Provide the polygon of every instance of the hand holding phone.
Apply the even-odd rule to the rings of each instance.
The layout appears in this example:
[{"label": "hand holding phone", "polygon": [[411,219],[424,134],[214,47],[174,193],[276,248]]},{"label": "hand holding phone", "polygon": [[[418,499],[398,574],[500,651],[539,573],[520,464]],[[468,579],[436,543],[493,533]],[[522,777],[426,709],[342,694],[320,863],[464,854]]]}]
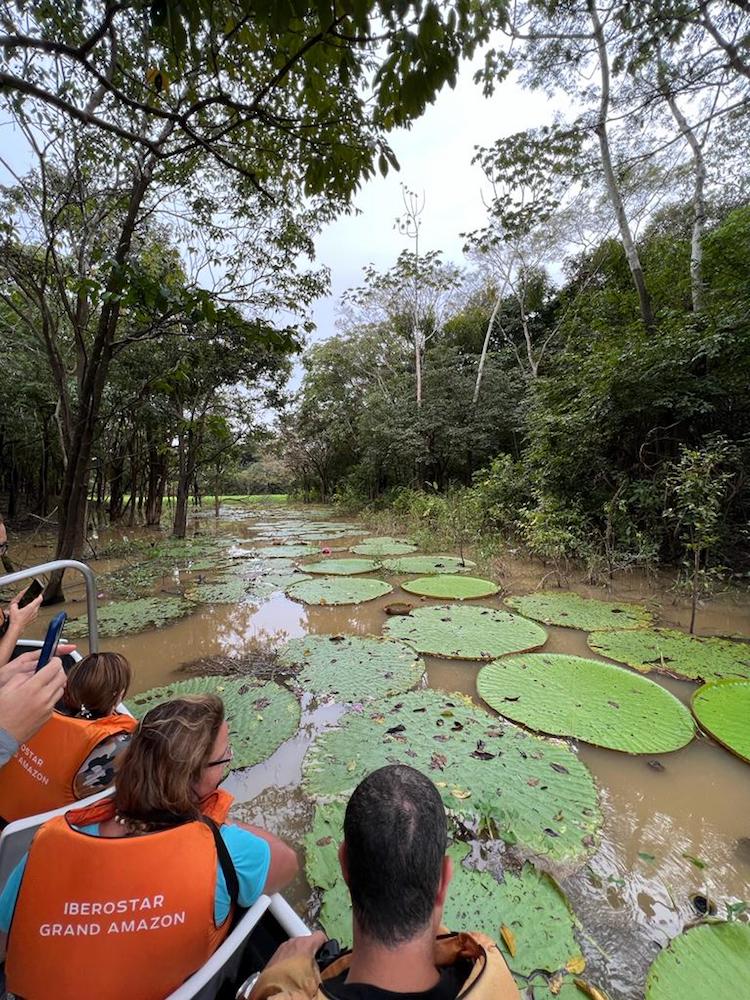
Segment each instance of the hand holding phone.
[{"label": "hand holding phone", "polygon": [[17,602],[18,608],[21,609],[25,607],[37,598],[43,591],[45,586],[38,578],[33,578],[31,582]]},{"label": "hand holding phone", "polygon": [[55,655],[62,631],[68,615],[63,611],[54,617],[50,623],[46,634],[38,662],[36,668],[36,673],[48,663],[51,658]]}]

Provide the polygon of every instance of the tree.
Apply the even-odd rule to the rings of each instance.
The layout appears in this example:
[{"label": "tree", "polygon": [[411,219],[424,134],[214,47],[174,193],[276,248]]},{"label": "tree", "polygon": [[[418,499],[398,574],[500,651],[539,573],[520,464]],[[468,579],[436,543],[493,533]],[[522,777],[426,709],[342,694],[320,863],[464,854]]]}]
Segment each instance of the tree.
[{"label": "tree", "polygon": [[[14,265],[10,276],[25,296],[24,320],[31,331],[31,305],[42,317],[41,331],[59,394],[64,423],[73,430],[64,452],[65,467],[59,507],[58,558],[77,556],[82,550],[92,450],[101,402],[114,354],[124,346],[118,334],[122,314],[138,297],[161,294],[133,268],[133,245],[143,224],[172,192],[195,231],[203,224],[225,233],[251,219],[260,240],[256,247],[300,245],[300,238],[276,239],[274,213],[325,192],[306,214],[319,222],[343,205],[362,178],[398,165],[384,138],[389,130],[418,116],[443,83],[454,81],[458,63],[490,31],[501,12],[479,12],[466,0],[443,10],[435,4],[409,4],[395,12],[384,1],[343,12],[324,2],[302,9],[254,6],[238,17],[234,4],[184,0],[145,5],[137,2],[105,5],[104,11],[68,3],[63,9],[36,7],[25,13],[8,3],[2,5],[6,65],[0,73],[2,100],[12,112],[38,161],[38,177],[17,180],[25,211],[37,213],[30,254],[20,250],[17,230],[6,234],[4,257]],[[63,390],[66,370],[59,339],[61,323],[72,328],[77,355],[77,390],[74,401]],[[195,293],[185,312],[210,309],[208,296]],[[237,290],[231,301],[258,308],[258,300]],[[48,601],[61,597],[59,578],[48,587]],[[46,306],[47,293],[53,286],[57,295],[55,310]],[[374,100],[362,99],[366,79]],[[316,294],[309,286],[303,304]]]}]

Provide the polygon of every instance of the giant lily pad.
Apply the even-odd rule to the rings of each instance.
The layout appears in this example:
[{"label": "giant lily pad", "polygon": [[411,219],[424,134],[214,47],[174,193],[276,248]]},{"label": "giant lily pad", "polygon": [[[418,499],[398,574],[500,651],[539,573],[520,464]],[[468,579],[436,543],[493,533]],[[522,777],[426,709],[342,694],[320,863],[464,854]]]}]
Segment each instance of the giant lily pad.
[{"label": "giant lily pad", "polygon": [[284,544],[273,546],[264,546],[253,550],[252,554],[258,556],[274,559],[283,558],[296,558],[311,555],[317,551],[313,545],[305,544]]},{"label": "giant lily pad", "polygon": [[703,729],[724,746],[742,759],[750,762],[750,681],[728,679],[704,685],[694,692],[691,703],[694,714]]},{"label": "giant lily pad", "polygon": [[269,573],[259,576],[252,581],[250,591],[252,598],[265,599],[277,593],[285,591],[293,585],[313,579],[303,572],[287,572],[283,571],[278,573]]},{"label": "giant lily pad", "polygon": [[408,642],[419,652],[447,658],[476,660],[491,659],[513,652],[522,652],[541,647],[546,642],[547,634],[539,625],[511,613],[486,607],[430,606],[415,609],[410,615],[394,617],[385,625],[384,632],[392,638]]},{"label": "giant lily pad", "polygon": [[602,601],[582,597],[576,593],[549,591],[505,598],[505,603],[527,617],[546,623],[589,631],[617,629],[635,629],[647,627],[652,623],[652,614],[642,605]]},{"label": "giant lily pad", "polygon": [[398,539],[387,536],[375,537],[350,547],[352,552],[366,556],[396,556],[417,551],[417,546],[405,539]]},{"label": "giant lily pad", "polygon": [[423,555],[421,556],[406,556],[399,558],[383,560],[382,564],[385,569],[396,574],[439,574],[458,573],[474,567],[475,563],[469,560],[462,560],[457,557],[446,555]]},{"label": "giant lily pad", "polygon": [[347,576],[372,572],[378,568],[378,563],[374,560],[362,558],[347,558],[343,559],[327,559],[310,563],[305,563],[303,568],[306,573],[325,575],[325,574]]},{"label": "giant lily pad", "polygon": [[690,998],[709,998],[713,1000],[737,1000],[748,995],[748,985],[750,981],[750,926],[737,922],[700,925],[682,933],[671,941],[668,947],[658,954],[651,966],[647,977],[645,1000],[686,1000]]},{"label": "giant lily pad", "polygon": [[[191,603],[179,597],[166,595],[158,597],[141,598],[129,601],[117,601],[99,608],[97,615],[100,636],[110,637],[162,626],[187,614],[193,609]],[[71,620],[65,625],[65,635],[70,638],[80,638],[88,635],[88,626],[86,616]]]},{"label": "giant lily pad", "polygon": [[490,596],[498,592],[499,587],[491,581],[478,578],[458,575],[438,575],[420,578],[402,583],[402,588],[408,592],[427,597],[462,600]]},{"label": "giant lily pad", "polygon": [[677,630],[654,629],[589,635],[587,642],[592,650],[612,659],[626,663],[642,672],[655,671],[683,679],[708,681],[729,678],[750,679],[750,644],[720,639],[691,636]]},{"label": "giant lily pad", "polygon": [[392,587],[383,581],[366,578],[355,578],[322,577],[293,584],[285,589],[291,598],[313,605],[335,605],[356,604],[375,599],[392,591]]},{"label": "giant lily pad", "polygon": [[200,583],[189,591],[188,595],[190,599],[205,603],[228,603],[235,604],[251,600],[248,590],[248,582],[240,577],[229,577],[213,582]]},{"label": "giant lily pad", "polygon": [[617,666],[575,656],[552,654],[531,654],[496,661],[482,668],[477,678],[477,689],[483,699],[504,716],[535,730],[554,735],[571,737],[611,749],[634,753],[656,754],[676,750],[690,742],[695,732],[689,712],[673,695],[656,683]]},{"label": "giant lily pad", "polygon": [[301,665],[302,669],[295,677],[295,682],[304,690],[314,694],[332,696],[339,702],[350,702],[382,697],[413,688],[420,680],[424,671],[424,663],[410,646],[391,640],[369,637],[347,637],[320,635],[312,635],[290,640],[280,651],[280,661],[287,665]]},{"label": "giant lily pad", "polygon": [[447,807],[476,821],[490,817],[503,837],[531,851],[562,861],[579,861],[593,851],[601,819],[594,782],[587,768],[567,745],[536,737],[473,706],[465,697],[427,689],[401,694],[344,716],[338,728],[320,733],[305,757],[303,768],[305,787],[314,796],[346,796],[370,771],[390,763],[405,762],[429,775],[436,783]]},{"label": "giant lily pad", "polygon": [[210,693],[219,695],[224,702],[234,755],[231,765],[232,770],[242,768],[262,762],[297,731],[300,719],[300,707],[292,693],[272,681],[259,683],[247,678],[234,678],[213,676],[193,678],[152,689],[128,699],[128,706],[139,720],[153,706],[177,697]]}]

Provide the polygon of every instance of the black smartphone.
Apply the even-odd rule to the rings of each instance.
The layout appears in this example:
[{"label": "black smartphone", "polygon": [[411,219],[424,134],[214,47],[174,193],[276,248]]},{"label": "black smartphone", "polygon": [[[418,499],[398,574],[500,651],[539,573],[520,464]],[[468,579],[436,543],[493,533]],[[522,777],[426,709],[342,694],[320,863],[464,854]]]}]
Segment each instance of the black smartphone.
[{"label": "black smartphone", "polygon": [[48,663],[55,654],[67,616],[64,611],[56,615],[49,624],[35,672],[37,672]]},{"label": "black smartphone", "polygon": [[33,578],[31,582],[18,602],[18,608],[24,608],[38,597],[44,590],[45,584],[36,578]]}]

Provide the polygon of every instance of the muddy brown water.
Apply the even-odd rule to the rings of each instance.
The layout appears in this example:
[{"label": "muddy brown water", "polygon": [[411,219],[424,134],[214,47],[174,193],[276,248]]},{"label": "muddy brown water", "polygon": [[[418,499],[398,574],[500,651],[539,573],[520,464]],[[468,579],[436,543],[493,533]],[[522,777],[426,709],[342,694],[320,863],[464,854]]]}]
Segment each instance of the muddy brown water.
[{"label": "muddy brown water", "polygon": [[[627,755],[577,743],[580,754],[597,781],[604,818],[601,848],[581,871],[559,878],[580,922],[579,937],[587,963],[587,978],[606,987],[614,1000],[636,1000],[642,996],[647,968],[661,947],[698,917],[691,900],[698,893],[714,903],[719,917],[727,916],[727,904],[750,900],[750,767],[702,735],[681,751],[654,757]],[[202,658],[243,655],[278,647],[289,639],[313,633],[380,634],[387,617],[383,608],[395,600],[426,604],[442,602],[416,598],[399,589],[402,578],[388,578],[394,585],[393,593],[359,606],[307,607],[279,593],[259,604],[199,606],[189,617],[156,629],[102,641],[101,646],[126,653],[135,668],[134,693],[186,676],[182,667]],[[299,843],[309,827],[313,809],[300,789],[302,759],[315,734],[334,724],[344,709],[332,704],[317,705],[305,697],[299,732],[264,763],[230,775],[224,786],[237,797],[236,814]],[[658,624],[686,628],[690,609],[661,579],[632,574],[620,577],[606,590],[569,579],[565,586],[585,596],[643,602],[657,612]],[[750,599],[732,593],[714,599],[699,611],[699,633],[750,637]],[[479,703],[474,683],[481,664],[426,657],[428,686],[465,693]],[[217,521],[203,517],[192,522],[193,530],[230,536],[240,541],[256,537],[255,523],[267,520],[267,512],[245,513],[230,509]],[[536,589],[546,572],[544,566],[507,557],[494,572],[505,593],[521,594]],[[593,657],[583,631],[546,626],[549,638],[543,650]],[[52,539],[37,535],[32,539],[16,539],[11,554],[22,564],[40,563],[49,555]],[[310,919],[317,905],[301,875],[287,894],[300,913]],[[652,674],[652,678],[687,703],[695,685]],[[71,580],[67,590],[69,614],[82,614],[83,588]],[[98,574],[117,568],[120,562],[100,560],[90,563]],[[173,589],[185,581],[178,576],[161,578],[157,589]],[[331,540],[331,548],[354,544],[359,538],[355,527],[350,538]],[[52,611],[41,614],[33,633],[41,638]],[[111,531],[112,538],[139,535],[138,529]],[[501,596],[477,602],[500,608]],[[485,565],[476,571],[479,576],[492,571]]]}]

